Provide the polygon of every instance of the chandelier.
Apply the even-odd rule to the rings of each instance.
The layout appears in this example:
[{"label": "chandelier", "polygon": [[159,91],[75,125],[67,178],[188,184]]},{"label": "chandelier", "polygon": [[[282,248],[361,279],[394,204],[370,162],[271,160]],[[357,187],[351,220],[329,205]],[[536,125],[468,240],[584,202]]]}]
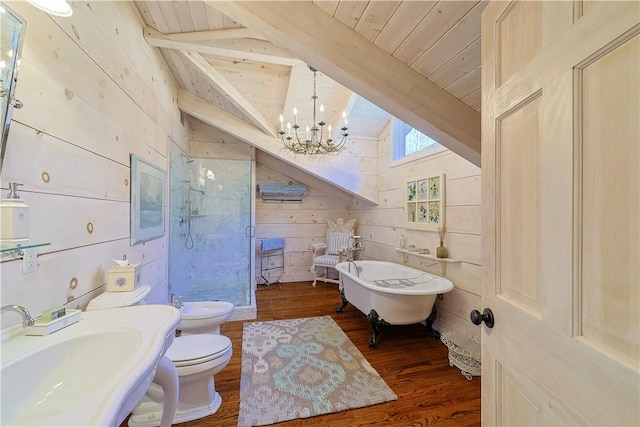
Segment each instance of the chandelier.
[{"label": "chandelier", "polygon": [[313,104],[313,123],[311,127],[306,126],[306,135],[300,135],[304,131],[299,131],[300,127],[297,123],[297,108],[293,108],[294,121],[294,125],[287,121],[286,132],[284,128],[284,118],[282,113],[279,118],[280,122],[280,129],[279,134],[282,142],[286,149],[296,154],[313,155],[337,154],[345,148],[348,127],[347,124],[346,112],[343,111],[342,116],[345,125],[340,129],[340,140],[335,142],[332,138],[332,126],[328,124],[327,131],[327,140],[323,139],[325,127],[324,116],[324,106],[320,104],[320,122],[316,118],[318,97],[316,90],[317,70],[309,65],[309,69],[313,72],[313,94],[312,98]]}]

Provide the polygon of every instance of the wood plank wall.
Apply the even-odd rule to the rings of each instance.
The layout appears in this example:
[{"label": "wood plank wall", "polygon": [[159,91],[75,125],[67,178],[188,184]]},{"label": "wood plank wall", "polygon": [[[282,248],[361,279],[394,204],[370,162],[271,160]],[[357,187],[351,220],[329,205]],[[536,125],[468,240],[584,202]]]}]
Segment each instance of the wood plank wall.
[{"label": "wood plank wall", "polygon": [[[281,282],[291,282],[311,280],[313,276],[310,270],[312,262],[312,252],[308,247],[315,242],[324,242],[327,229],[326,219],[334,220],[341,218],[346,220],[350,218],[349,207],[349,200],[336,196],[337,190],[313,182],[309,185],[305,182],[294,181],[286,175],[286,168],[275,170],[262,164],[257,165],[257,183],[306,184],[308,193],[301,202],[270,202],[262,201],[258,195],[256,199],[256,246],[258,250],[260,239],[272,237],[281,237],[285,239],[284,260],[284,272]],[[259,258],[256,266],[259,268]]]},{"label": "wood plank wall", "polygon": [[[177,106],[175,84],[158,52],[148,46],[142,35],[142,20],[130,2],[109,2],[73,3],[74,13],[70,18],[52,17],[23,2],[8,2],[9,6],[28,21],[16,96],[25,106],[14,112],[1,179],[3,197],[10,181],[23,183],[21,195],[30,208],[30,243],[51,242],[39,251],[37,272],[22,275],[21,261],[3,257],[0,266],[2,304],[24,304],[35,316],[48,307],[65,304],[70,308],[84,307],[91,297],[103,291],[108,267],[113,264],[112,258],[127,257],[130,261],[142,263],[142,280],[154,287],[149,301],[164,302],[167,291],[167,262],[166,237],[131,247],[129,241],[130,153],[135,153],[165,169],[167,140],[171,138],[183,148],[187,148],[186,132]],[[2,316],[2,327],[18,322],[18,316]]]}]

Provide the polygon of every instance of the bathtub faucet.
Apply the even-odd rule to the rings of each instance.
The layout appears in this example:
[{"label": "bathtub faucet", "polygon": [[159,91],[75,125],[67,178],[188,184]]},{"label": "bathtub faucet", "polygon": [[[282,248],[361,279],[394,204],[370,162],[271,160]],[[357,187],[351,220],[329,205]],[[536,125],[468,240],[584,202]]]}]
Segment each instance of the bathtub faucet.
[{"label": "bathtub faucet", "polygon": [[350,236],[349,239],[350,242],[353,241],[347,249],[346,251],[347,255],[347,261],[352,261],[354,258],[354,253],[356,252],[363,251],[364,249],[362,243],[363,236],[355,235],[357,236]]},{"label": "bathtub faucet", "polygon": [[348,272],[351,272],[351,264],[353,264],[355,268],[357,278],[362,270],[362,266],[359,266],[351,259],[347,261],[348,265]]}]

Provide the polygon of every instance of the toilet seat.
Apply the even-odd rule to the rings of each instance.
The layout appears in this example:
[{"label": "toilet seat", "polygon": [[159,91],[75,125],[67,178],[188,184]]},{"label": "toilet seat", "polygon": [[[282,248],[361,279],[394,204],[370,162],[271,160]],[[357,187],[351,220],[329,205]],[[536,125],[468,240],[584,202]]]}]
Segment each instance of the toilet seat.
[{"label": "toilet seat", "polygon": [[202,364],[215,359],[226,354],[231,346],[231,340],[226,336],[211,334],[200,334],[198,335],[193,335],[176,337],[171,345],[165,354],[174,364],[177,368],[197,365]]}]

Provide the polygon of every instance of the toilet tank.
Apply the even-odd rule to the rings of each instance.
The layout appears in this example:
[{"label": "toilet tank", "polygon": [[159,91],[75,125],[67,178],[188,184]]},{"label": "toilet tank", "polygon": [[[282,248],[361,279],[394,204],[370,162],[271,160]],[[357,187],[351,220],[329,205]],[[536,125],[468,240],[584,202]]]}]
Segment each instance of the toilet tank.
[{"label": "toilet tank", "polygon": [[87,311],[107,309],[119,308],[137,305],[142,305],[146,303],[145,298],[150,293],[151,289],[149,285],[143,285],[134,291],[126,292],[105,292],[99,295],[90,301],[86,309]]}]

